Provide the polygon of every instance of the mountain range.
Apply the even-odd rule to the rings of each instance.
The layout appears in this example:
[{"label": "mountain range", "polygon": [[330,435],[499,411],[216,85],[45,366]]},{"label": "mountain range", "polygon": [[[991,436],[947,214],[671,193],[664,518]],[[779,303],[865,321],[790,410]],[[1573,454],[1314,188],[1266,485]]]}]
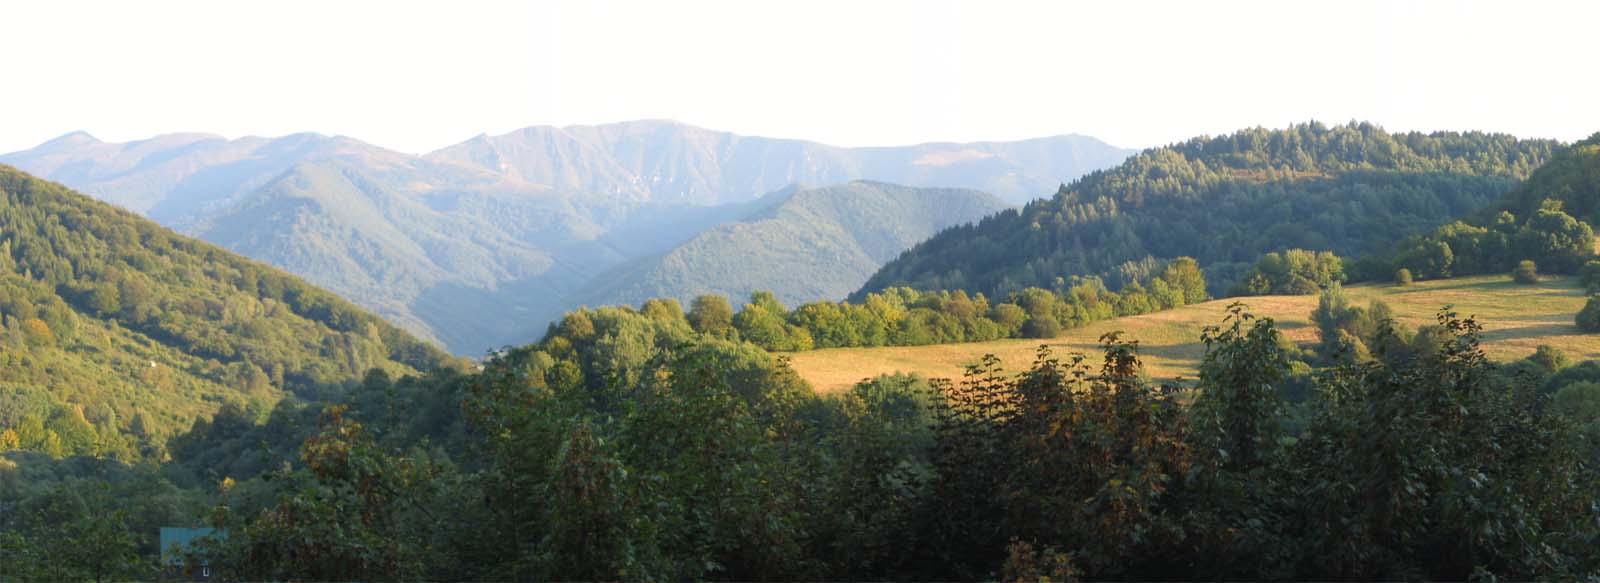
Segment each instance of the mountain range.
[{"label": "mountain range", "polygon": [[[706,251],[708,230],[728,222],[749,224],[755,213],[781,208],[800,184],[833,185],[858,179],[983,190],[1011,202],[1022,202],[1090,171],[1114,165],[1133,152],[1074,134],[1013,142],[943,143],[877,148],[841,148],[805,141],[743,136],[664,121],[639,121],[595,126],[533,127],[497,136],[482,136],[418,157],[346,138],[309,134],[229,139],[207,134],[171,134],[134,142],[106,143],[78,131],[21,152],[0,155],[0,161],[135,211],[172,228],[291,271],[460,354],[480,354],[488,348],[531,340],[549,319],[583,302],[626,301],[644,294],[685,297],[701,290],[772,289],[789,302],[836,297],[859,285],[870,271],[926,233],[979,218],[996,208],[996,199],[968,191],[944,213],[915,208],[915,191],[853,185],[838,193],[872,193],[879,203],[912,204],[904,209],[884,208],[874,223],[836,222],[836,244],[814,248],[865,259],[823,281],[776,277],[782,271],[751,262],[722,262],[716,277],[671,275],[691,255],[722,261],[736,256]],[[797,257],[814,238],[768,237],[745,240],[747,257]],[[855,245],[877,237],[901,248]],[[482,313],[508,314],[507,318],[471,318]]]}]

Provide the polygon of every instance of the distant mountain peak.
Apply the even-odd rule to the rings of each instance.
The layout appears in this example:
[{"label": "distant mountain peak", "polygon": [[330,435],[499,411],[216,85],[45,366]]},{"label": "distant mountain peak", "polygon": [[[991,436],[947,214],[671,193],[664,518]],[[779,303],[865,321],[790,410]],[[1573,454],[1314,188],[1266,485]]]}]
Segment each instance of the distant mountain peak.
[{"label": "distant mountain peak", "polygon": [[38,148],[73,147],[94,144],[104,143],[94,136],[83,130],[75,130],[47,141],[39,145]]}]

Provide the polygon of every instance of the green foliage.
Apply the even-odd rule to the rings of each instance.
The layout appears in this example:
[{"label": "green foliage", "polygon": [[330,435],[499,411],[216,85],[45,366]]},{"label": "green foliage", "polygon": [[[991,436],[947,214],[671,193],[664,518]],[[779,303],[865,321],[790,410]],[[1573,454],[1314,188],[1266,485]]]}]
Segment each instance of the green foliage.
[{"label": "green foliage", "polygon": [[1400,268],[1395,272],[1394,279],[1395,286],[1407,286],[1413,283],[1414,279],[1411,271],[1406,268]]},{"label": "green foliage", "polygon": [[1317,549],[1302,568],[1331,577],[1392,577],[1407,572],[1430,578],[1463,579],[1481,570],[1515,579],[1591,570],[1594,559],[1575,547],[1589,533],[1575,537],[1569,527],[1592,533],[1592,527],[1571,525],[1570,517],[1595,512],[1595,498],[1585,490],[1592,479],[1567,447],[1566,426],[1544,413],[1526,386],[1502,385],[1477,347],[1479,328],[1475,322],[1440,313],[1434,351],[1408,358],[1386,354],[1374,361],[1337,367],[1323,384],[1323,398],[1290,454],[1292,488],[1301,493],[1290,526],[1305,547]]},{"label": "green foliage", "polygon": [[[1051,288],[1056,277],[1110,275],[1126,262],[1191,255],[1208,271],[1213,294],[1242,281],[1242,266],[1270,251],[1287,248],[1323,249],[1348,257],[1387,247],[1403,237],[1436,228],[1444,219],[1471,214],[1512,188],[1552,155],[1557,143],[1478,133],[1392,134],[1366,123],[1330,127],[1314,122],[1279,130],[1253,129],[1147,150],[1113,169],[1094,173],[1062,188],[1053,199],[1035,202],[1018,211],[1003,211],[974,224],[949,228],[885,265],[854,297],[900,285],[924,289],[963,289],[996,297],[1031,286]],[[1419,277],[1437,277],[1437,272],[1412,268]]]},{"label": "green foliage", "polygon": [[1345,281],[1342,259],[1330,252],[1315,252],[1298,249],[1292,249],[1281,254],[1274,252],[1268,253],[1245,275],[1244,279],[1230,291],[1230,295],[1308,295]]},{"label": "green foliage", "polygon": [[31,536],[14,533],[0,534],[0,540],[5,540],[7,575],[23,580],[120,580],[148,576],[152,571],[136,552],[136,539],[130,528],[128,512],[113,505],[102,486],[81,496],[60,489],[46,499],[47,506],[34,510],[39,514],[28,518],[34,521],[35,533]]},{"label": "green foliage", "polygon": [[[1548,162],[1528,176],[1527,181],[1469,218],[1443,226],[1426,235],[1408,238],[1392,248],[1360,260],[1352,271],[1356,280],[1378,279],[1398,267],[1409,267],[1422,278],[1510,272],[1518,260],[1533,260],[1551,273],[1579,273],[1593,255],[1594,239],[1591,222],[1600,219],[1600,207],[1583,195],[1596,193],[1595,181],[1600,180],[1600,135],[1557,152]],[[1593,277],[1583,277],[1586,287]],[[1518,224],[1517,217],[1527,218]]]},{"label": "green foliage", "polygon": [[732,306],[725,297],[707,294],[696,297],[693,301],[687,318],[693,329],[697,332],[719,338],[729,338],[733,331],[732,321],[734,312]]},{"label": "green foliage", "polygon": [[[790,312],[769,292],[759,291],[731,321],[738,338],[770,350],[785,351],[864,346],[907,346],[963,342],[980,342],[1004,338],[1053,338],[1062,330],[1118,316],[1138,315],[1206,300],[1206,278],[1194,260],[1183,256],[1151,270],[1147,279],[1129,281],[1119,293],[1110,291],[1097,279],[1076,280],[1056,292],[1036,287],[1021,290],[994,304],[982,294],[970,296],[962,291],[922,292],[903,287],[867,294],[858,302],[811,301]],[[696,305],[705,304],[705,318],[720,318],[726,299],[710,295],[697,298]],[[690,323],[700,320],[691,309]],[[724,338],[731,333],[712,334]]]},{"label": "green foliage", "polygon": [[1591,295],[1587,300],[1584,306],[1575,316],[1575,323],[1580,330],[1591,333],[1600,332],[1600,295]]},{"label": "green foliage", "polygon": [[[1516,579],[1570,579],[1600,568],[1596,459],[1595,390],[1600,363],[1575,364],[1551,376],[1556,396],[1544,405],[1530,384],[1540,377],[1491,366],[1477,347],[1477,324],[1447,314],[1409,339],[1395,334],[1383,305],[1353,309],[1334,286],[1325,292],[1328,329],[1372,346],[1371,355],[1312,371],[1272,324],[1235,304],[1220,325],[1206,328],[1199,379],[1191,386],[1153,387],[1142,381],[1138,344],[1108,333],[1101,359],[1040,351],[1038,361],[1016,376],[986,357],[959,384],[900,375],[869,379],[838,395],[817,396],[780,360],[754,344],[711,338],[659,309],[605,308],[575,312],[540,343],[497,353],[472,375],[442,369],[420,379],[370,371],[332,407],[283,400],[262,424],[234,406],[174,442],[174,465],[137,467],[20,452],[0,456],[0,492],[20,510],[0,515],[5,556],[44,578],[84,578],[102,556],[130,566],[115,578],[151,579],[153,525],[208,523],[227,529],[190,557],[241,579],[528,580],[608,579],[871,580],[951,578],[1173,579],[1466,578],[1477,573]],[[107,422],[108,413],[90,405],[79,412],[48,409],[16,425],[16,441],[34,442]],[[1059,311],[1055,295],[1039,290],[1016,297],[1017,318]],[[39,511],[94,490],[93,483],[109,488],[86,511],[61,516]],[[264,450],[266,473],[230,475],[247,466],[239,446]]]},{"label": "green foliage", "polygon": [[1552,395],[1550,408],[1568,419],[1577,426],[1574,440],[1578,449],[1591,465],[1600,463],[1600,383],[1590,382],[1577,382],[1566,385]]},{"label": "green foliage", "polygon": [[[22,448],[60,455],[103,455],[121,459],[162,458],[166,440],[227,404],[262,414],[289,391],[309,394],[351,381],[375,366],[397,373],[434,368],[453,361],[447,355],[354,306],[282,272],[173,233],[129,213],[6,167],[0,170],[0,293],[0,430],[17,426],[27,415],[48,417],[45,432]],[[82,416],[85,404],[105,411],[92,424]]]},{"label": "green foliage", "polygon": [[1600,293],[1600,260],[1590,260],[1585,263],[1583,267],[1579,269],[1578,278],[1579,282],[1585,289],[1590,294]]},{"label": "green foliage", "polygon": [[1520,284],[1534,284],[1538,283],[1539,279],[1537,267],[1534,261],[1528,260],[1521,260],[1511,272],[1512,280]]},{"label": "green foliage", "polygon": [[219,549],[213,549],[214,563],[235,577],[258,580],[304,578],[323,580],[415,579],[429,567],[439,569],[443,559],[430,553],[430,537],[439,532],[440,517],[429,508],[438,506],[441,475],[449,469],[421,451],[407,456],[381,453],[360,423],[343,418],[343,407],[333,407],[324,413],[319,432],[306,440],[300,451],[301,469],[276,478],[282,482],[279,502],[242,525],[229,524],[225,507],[213,516],[217,527],[233,527]]},{"label": "green foliage", "polygon": [[[1398,329],[1394,323],[1393,309],[1375,298],[1366,309],[1352,305],[1345,295],[1342,286],[1334,285],[1322,291],[1319,295],[1318,306],[1309,317],[1317,329],[1320,342],[1318,350],[1323,357],[1331,360],[1363,362],[1370,359],[1372,349],[1381,347],[1388,350],[1405,350],[1406,339],[1405,331]],[[1393,338],[1384,335],[1385,329],[1394,334]]]},{"label": "green foliage", "polygon": [[1536,365],[1547,374],[1552,374],[1566,368],[1573,363],[1565,352],[1558,348],[1542,344],[1537,346],[1534,354],[1529,356],[1528,360]]},{"label": "green foliage", "polygon": [[1600,185],[1600,133],[1558,151],[1537,171],[1531,174],[1523,185],[1507,193],[1479,215],[1488,218],[1500,212],[1508,212],[1518,215],[1530,215],[1547,206],[1547,201],[1553,201],[1579,221],[1591,225],[1600,224]]}]

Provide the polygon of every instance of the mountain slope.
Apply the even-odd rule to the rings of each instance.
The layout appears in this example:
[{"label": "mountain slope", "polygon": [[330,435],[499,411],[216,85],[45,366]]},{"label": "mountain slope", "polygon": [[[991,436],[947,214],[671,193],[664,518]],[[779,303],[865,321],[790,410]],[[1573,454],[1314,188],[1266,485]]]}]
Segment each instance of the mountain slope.
[{"label": "mountain slope", "polygon": [[355,160],[368,167],[380,168],[402,163],[410,157],[347,138],[304,133],[275,138],[249,137],[232,140],[209,134],[169,134],[127,143],[104,143],[83,132],[74,132],[26,151],[0,155],[0,163],[9,164],[40,177],[62,183],[180,230],[262,185],[301,161],[337,158]]},{"label": "mountain slope", "polygon": [[179,236],[145,219],[6,166],[0,166],[0,419],[0,432],[12,428],[26,449],[48,448],[63,454],[103,452],[120,456],[159,455],[167,438],[226,404],[259,417],[290,391],[322,391],[358,379],[371,367],[397,374],[434,368],[452,361],[448,355],[348,303],[297,278],[208,244]]},{"label": "mountain slope", "polygon": [[964,289],[997,295],[1029,286],[1061,288],[1074,276],[1106,276],[1114,286],[1133,277],[1151,259],[1193,256],[1206,267],[1214,295],[1229,286],[1247,264],[1269,250],[1297,247],[1353,254],[1371,250],[1477,210],[1515,186],[1550,156],[1557,143],[1477,133],[1390,134],[1368,123],[1331,127],[1311,123],[1280,130],[1253,129],[1215,138],[1206,137],[1143,152],[1114,169],[1096,172],[1062,188],[1053,198],[991,216],[975,225],[949,228],[886,265],[856,295],[901,284],[928,289]]},{"label": "mountain slope", "polygon": [[1007,206],[989,194],[965,189],[913,188],[877,182],[857,181],[845,184],[777,195],[763,208],[736,221],[714,227],[663,254],[631,262],[594,279],[583,293],[565,304],[636,304],[653,297],[676,298],[685,304],[696,295],[714,293],[739,299],[758,289],[774,291],[779,299],[791,305],[818,299],[838,299],[855,289],[877,268],[903,250],[943,228],[977,219]]},{"label": "mountain slope", "polygon": [[1133,153],[1086,136],[1068,135],[1013,142],[935,143],[893,147],[843,148],[805,141],[736,135],[667,121],[637,121],[593,126],[535,126],[497,136],[481,136],[429,154],[427,158],[470,164],[527,182],[633,200],[713,204],[748,200],[794,183],[828,184],[865,179],[917,186],[958,187],[984,190],[1011,202],[1026,202],[1090,171],[1114,165]]},{"label": "mountain slope", "polygon": [[25,152],[0,156],[5,161],[149,216],[168,226],[291,271],[460,354],[478,355],[490,348],[532,340],[526,333],[577,305],[564,302],[590,287],[589,279],[630,261],[647,261],[712,226],[742,217],[761,205],[760,196],[798,182],[828,184],[862,177],[945,186],[993,187],[1017,196],[1040,194],[1088,170],[1117,162],[1129,153],[1087,137],[1069,136],[1014,142],[847,149],[800,141],[741,136],[667,122],[631,122],[601,126],[535,127],[496,137],[482,137],[422,157],[395,152],[350,139],[312,134],[228,140],[207,134],[172,134],[124,144],[104,143],[84,133],[69,134]]}]

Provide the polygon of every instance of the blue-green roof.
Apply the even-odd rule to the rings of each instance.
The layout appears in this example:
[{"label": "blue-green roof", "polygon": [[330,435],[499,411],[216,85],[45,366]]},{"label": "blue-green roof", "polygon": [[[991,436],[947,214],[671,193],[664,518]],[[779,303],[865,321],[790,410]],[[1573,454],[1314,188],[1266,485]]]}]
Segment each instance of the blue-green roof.
[{"label": "blue-green roof", "polygon": [[178,552],[188,551],[196,539],[210,535],[214,532],[214,528],[206,527],[185,528],[181,527],[161,527],[159,535],[161,552],[166,563],[173,564],[182,562],[182,558],[174,553],[174,546]]}]

